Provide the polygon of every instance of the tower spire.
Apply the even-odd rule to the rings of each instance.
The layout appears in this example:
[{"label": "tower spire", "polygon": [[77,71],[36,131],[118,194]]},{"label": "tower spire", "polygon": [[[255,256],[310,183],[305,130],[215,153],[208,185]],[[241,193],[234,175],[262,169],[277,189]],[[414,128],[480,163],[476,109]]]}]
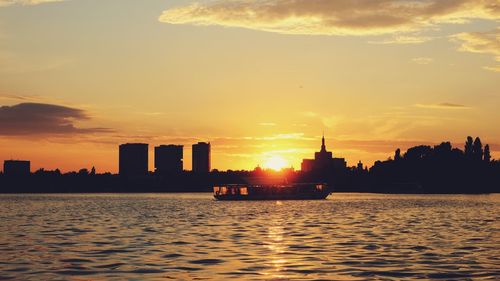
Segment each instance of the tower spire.
[{"label": "tower spire", "polygon": [[321,151],[324,152],[326,151],[325,139],[324,134],[324,130],[323,133],[322,142]]}]

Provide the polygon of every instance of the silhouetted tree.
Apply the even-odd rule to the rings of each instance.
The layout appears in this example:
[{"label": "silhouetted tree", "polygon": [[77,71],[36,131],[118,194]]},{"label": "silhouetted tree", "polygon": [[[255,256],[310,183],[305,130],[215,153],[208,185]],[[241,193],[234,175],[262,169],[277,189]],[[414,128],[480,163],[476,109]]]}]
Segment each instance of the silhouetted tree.
[{"label": "silhouetted tree", "polygon": [[447,158],[451,155],[452,147],[451,143],[449,142],[443,142],[439,145],[434,146],[434,153],[437,157],[442,158]]},{"label": "silhouetted tree", "polygon": [[95,176],[96,172],[96,170],[94,166],[91,168],[90,174],[91,176]]},{"label": "silhouetted tree", "polygon": [[431,147],[429,146],[424,145],[420,145],[420,146],[413,147],[407,150],[407,151],[404,155],[405,160],[420,160],[429,157],[433,151]]},{"label": "silhouetted tree", "polygon": [[488,144],[486,144],[484,148],[484,153],[483,160],[486,162],[490,162],[491,160],[490,148]]},{"label": "silhouetted tree", "polygon": [[88,169],[84,168],[83,168],[79,170],[78,175],[85,176],[89,174],[89,173]]},{"label": "silhouetted tree", "polygon": [[45,169],[44,168],[40,168],[33,173],[36,175],[43,175],[45,173]]},{"label": "silhouetted tree", "polygon": [[468,136],[465,145],[465,149],[464,151],[466,158],[470,159],[471,157],[472,159],[473,151],[473,138],[470,136]]},{"label": "silhouetted tree", "polygon": [[473,158],[476,160],[481,161],[483,158],[483,150],[481,141],[479,137],[476,137],[473,144]]}]

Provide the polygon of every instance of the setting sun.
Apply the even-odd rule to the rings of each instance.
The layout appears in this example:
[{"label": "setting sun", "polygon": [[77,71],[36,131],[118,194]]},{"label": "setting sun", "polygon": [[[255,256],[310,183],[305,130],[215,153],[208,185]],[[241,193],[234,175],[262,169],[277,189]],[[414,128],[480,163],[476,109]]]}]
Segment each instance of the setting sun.
[{"label": "setting sun", "polygon": [[275,155],[271,156],[266,159],[264,164],[263,167],[267,169],[270,169],[278,171],[290,165],[288,161],[286,159],[279,155]]}]

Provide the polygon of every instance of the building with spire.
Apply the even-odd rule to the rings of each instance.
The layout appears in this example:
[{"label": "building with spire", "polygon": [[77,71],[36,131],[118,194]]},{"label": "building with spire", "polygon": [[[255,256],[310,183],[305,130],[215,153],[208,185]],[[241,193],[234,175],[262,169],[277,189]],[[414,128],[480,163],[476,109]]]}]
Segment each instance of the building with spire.
[{"label": "building with spire", "polygon": [[314,159],[303,159],[301,166],[301,171],[305,172],[318,171],[336,171],[346,169],[347,164],[344,158],[334,158],[332,152],[326,150],[325,138],[323,134],[322,141],[321,150],[315,153]]}]

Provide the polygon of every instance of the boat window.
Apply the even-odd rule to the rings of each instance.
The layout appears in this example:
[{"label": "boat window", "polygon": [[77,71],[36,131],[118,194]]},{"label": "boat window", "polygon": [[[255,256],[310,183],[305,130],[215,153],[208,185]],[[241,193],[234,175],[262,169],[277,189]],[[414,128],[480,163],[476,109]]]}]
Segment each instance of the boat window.
[{"label": "boat window", "polygon": [[323,190],[323,185],[319,184],[317,186],[316,184],[316,189],[319,190]]},{"label": "boat window", "polygon": [[248,191],[247,187],[241,187],[240,190],[240,194],[243,195],[248,195]]},{"label": "boat window", "polygon": [[214,194],[218,195],[220,192],[220,187],[215,187],[213,188]]},{"label": "boat window", "polygon": [[227,187],[221,187],[220,192],[221,195],[224,195],[228,193],[228,191]]}]

